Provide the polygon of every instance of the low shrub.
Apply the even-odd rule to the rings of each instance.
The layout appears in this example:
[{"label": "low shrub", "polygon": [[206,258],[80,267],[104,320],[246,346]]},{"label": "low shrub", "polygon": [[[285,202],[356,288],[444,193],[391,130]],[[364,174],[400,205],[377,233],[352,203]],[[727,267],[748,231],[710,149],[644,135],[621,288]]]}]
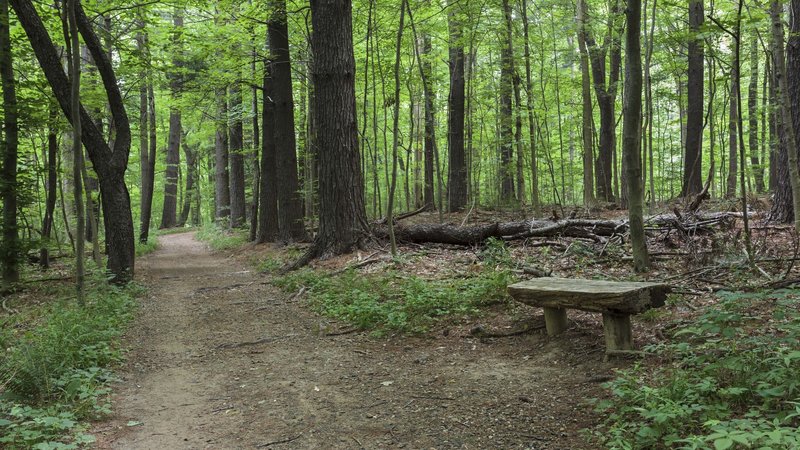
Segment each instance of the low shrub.
[{"label": "low shrub", "polygon": [[308,289],[310,301],[317,311],[327,316],[342,320],[360,328],[379,331],[394,330],[410,332],[424,332],[433,323],[442,317],[456,315],[469,315],[478,312],[478,306],[507,299],[506,288],[513,277],[507,270],[487,271],[471,278],[428,280],[415,276],[408,276],[393,272],[365,275],[352,270],[332,277],[306,268],[275,279],[273,283],[287,292],[295,292],[304,287]]},{"label": "low shrub", "polygon": [[[0,364],[0,448],[74,448],[90,440],[81,421],[97,418],[109,412],[109,383],[114,379],[110,368],[124,358],[117,342],[135,309],[135,297],[142,289],[134,285],[119,287],[107,284],[100,273],[96,273],[87,281],[86,306],[81,308],[72,297],[52,302],[23,313],[0,320],[0,348],[5,352]],[[71,286],[60,293],[62,297],[71,293]]]},{"label": "low shrub", "polygon": [[641,365],[619,372],[617,378],[606,385],[612,394],[609,399],[596,402],[597,411],[606,416],[604,424],[593,433],[607,448],[622,449],[679,448],[724,450],[729,448],[800,449],[800,302],[790,291],[767,294],[746,294],[723,293],[719,304],[711,307],[693,323],[675,332],[675,341],[645,349],[664,359],[665,364],[652,367]]}]

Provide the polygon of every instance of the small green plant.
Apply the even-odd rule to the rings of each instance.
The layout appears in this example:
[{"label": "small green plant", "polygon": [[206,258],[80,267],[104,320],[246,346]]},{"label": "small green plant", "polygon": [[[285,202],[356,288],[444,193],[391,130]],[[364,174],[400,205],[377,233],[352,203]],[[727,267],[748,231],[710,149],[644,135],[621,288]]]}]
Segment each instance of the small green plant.
[{"label": "small green plant", "polygon": [[135,253],[136,257],[140,257],[148,254],[153,252],[158,249],[158,241],[154,238],[150,238],[147,243],[142,243],[137,240],[135,246]]},{"label": "small green plant", "polygon": [[799,301],[789,291],[766,295],[723,293],[721,302],[708,310],[690,326],[675,332],[676,342],[651,347],[646,350],[672,362],[664,366],[650,368],[640,365],[619,373],[617,378],[606,385],[612,395],[609,399],[595,402],[597,409],[607,418],[601,428],[595,431],[596,437],[609,448],[641,449],[658,448],[712,448],[720,450],[731,448],[800,449],[800,324]]},{"label": "small green plant", "polygon": [[233,249],[240,247],[246,243],[248,238],[246,230],[221,228],[215,224],[211,224],[200,228],[196,235],[199,240],[206,242],[213,251],[223,251]]},{"label": "small green plant", "polygon": [[[122,353],[117,343],[135,308],[135,297],[141,293],[141,288],[133,284],[126,287],[112,286],[105,282],[102,271],[91,274],[87,284],[86,307],[80,307],[72,298],[48,303],[42,307],[0,321],[0,346],[4,351],[4,358],[0,360],[0,448],[75,448],[91,441],[91,437],[84,434],[85,428],[81,421],[94,419],[110,412],[109,399],[110,392],[109,383],[114,379],[109,367],[122,361]],[[55,294],[63,297],[71,287]]]},{"label": "small green plant", "polygon": [[392,272],[383,274],[365,275],[351,270],[335,276],[328,276],[309,269],[303,269],[276,279],[273,283],[287,292],[295,292],[304,287],[308,289],[311,302],[315,309],[324,315],[345,321],[360,328],[378,331],[395,330],[407,332],[423,332],[436,321],[445,316],[476,314],[482,305],[506,299],[506,286],[513,280],[509,271],[487,271],[473,278],[460,279],[427,280],[414,276],[407,276]]},{"label": "small green plant", "polygon": [[502,267],[509,268],[514,266],[511,254],[506,245],[505,241],[497,238],[491,237],[486,242],[480,253],[480,257],[487,266],[492,267]]}]

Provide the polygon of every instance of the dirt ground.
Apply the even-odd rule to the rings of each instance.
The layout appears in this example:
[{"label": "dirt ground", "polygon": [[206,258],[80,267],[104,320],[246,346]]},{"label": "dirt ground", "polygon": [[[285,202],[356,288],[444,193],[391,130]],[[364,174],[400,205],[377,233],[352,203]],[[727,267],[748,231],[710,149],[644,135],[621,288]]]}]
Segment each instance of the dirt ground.
[{"label": "dirt ground", "polygon": [[[124,342],[130,353],[116,390],[113,418],[93,428],[101,449],[309,449],[372,449],[389,448],[426,449],[593,449],[579,431],[597,421],[584,401],[603,394],[599,382],[607,380],[615,364],[604,362],[601,321],[575,323],[566,334],[550,339],[542,330],[514,337],[476,338],[468,331],[487,317],[425,335],[373,337],[367,333],[331,334],[340,327],[309,311],[303,298],[285,294],[270,285],[267,277],[249,268],[242,258],[212,253],[190,233],[160,236],[160,249],[139,261],[140,277],[150,290]],[[525,307],[516,313],[524,319],[543,324],[540,310]]]}]

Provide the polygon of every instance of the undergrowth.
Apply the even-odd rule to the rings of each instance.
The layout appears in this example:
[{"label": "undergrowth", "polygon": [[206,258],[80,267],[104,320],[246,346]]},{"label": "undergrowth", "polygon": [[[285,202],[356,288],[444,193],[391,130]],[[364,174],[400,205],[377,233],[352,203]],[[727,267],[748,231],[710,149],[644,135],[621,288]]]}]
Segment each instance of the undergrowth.
[{"label": "undergrowth", "polygon": [[142,289],[133,284],[123,287],[109,285],[98,271],[87,280],[86,307],[79,307],[73,296],[72,286],[65,286],[62,291],[52,293],[53,298],[62,298],[0,320],[0,347],[4,352],[0,365],[0,447],[12,449],[65,449],[76,448],[93,441],[93,436],[86,434],[86,421],[100,417],[110,412],[109,396],[110,392],[109,384],[114,378],[110,369],[124,358],[117,341],[133,313],[136,297]]},{"label": "undergrowth", "polygon": [[508,270],[486,271],[472,278],[429,280],[392,271],[378,274],[363,274],[353,270],[332,276],[306,268],[275,279],[273,283],[287,292],[295,292],[306,287],[312,305],[316,311],[333,318],[344,321],[362,329],[372,330],[379,334],[389,330],[409,332],[424,332],[437,320],[445,316],[477,314],[478,307],[507,299],[506,287],[513,277]]},{"label": "undergrowth", "polygon": [[150,238],[146,243],[142,243],[137,239],[135,246],[135,256],[140,257],[148,254],[153,252],[158,249],[158,242],[156,238]]},{"label": "undergrowth", "polygon": [[596,402],[597,411],[606,417],[605,424],[594,431],[595,437],[608,448],[623,449],[678,448],[724,450],[729,448],[800,449],[800,303],[795,292],[781,291],[762,294],[721,293],[721,302],[711,307],[695,321],[675,333],[673,342],[649,347],[647,351],[662,359],[662,365],[650,366],[641,364],[619,373],[616,379],[606,385],[611,395],[609,399]]},{"label": "undergrowth", "polygon": [[224,251],[240,247],[247,242],[247,231],[238,229],[233,229],[223,228],[215,224],[210,224],[200,228],[196,234],[197,239],[208,244],[213,251]]}]

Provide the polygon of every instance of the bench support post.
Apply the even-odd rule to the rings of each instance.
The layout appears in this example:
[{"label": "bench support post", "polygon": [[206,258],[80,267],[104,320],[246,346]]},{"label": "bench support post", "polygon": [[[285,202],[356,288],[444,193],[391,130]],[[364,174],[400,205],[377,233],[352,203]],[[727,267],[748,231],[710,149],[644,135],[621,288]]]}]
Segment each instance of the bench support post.
[{"label": "bench support post", "polygon": [[607,350],[631,350],[633,347],[631,323],[629,314],[602,313],[603,323],[606,346]]},{"label": "bench support post", "polygon": [[544,307],[544,314],[547,333],[550,336],[559,334],[566,330],[568,326],[566,309],[560,308],[554,308]]}]

